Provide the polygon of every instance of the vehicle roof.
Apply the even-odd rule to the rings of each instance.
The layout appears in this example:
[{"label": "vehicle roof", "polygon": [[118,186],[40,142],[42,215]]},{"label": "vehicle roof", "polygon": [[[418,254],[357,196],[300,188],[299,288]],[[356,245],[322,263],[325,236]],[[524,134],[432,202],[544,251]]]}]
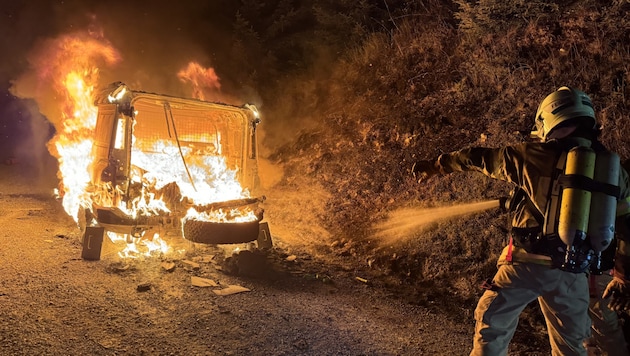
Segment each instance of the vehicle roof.
[{"label": "vehicle roof", "polygon": [[[245,110],[250,111],[244,106],[239,106],[218,102],[213,102],[190,98],[179,97],[171,95],[150,92],[131,89],[122,82],[113,82],[104,89],[97,96],[95,101],[97,105],[102,104],[109,104],[115,101],[132,105],[137,101],[142,101],[146,103],[154,101],[156,105],[163,106],[165,101],[172,105],[178,105],[182,108],[193,109],[222,109]],[[111,100],[113,94],[124,89],[126,94],[119,100]]]}]

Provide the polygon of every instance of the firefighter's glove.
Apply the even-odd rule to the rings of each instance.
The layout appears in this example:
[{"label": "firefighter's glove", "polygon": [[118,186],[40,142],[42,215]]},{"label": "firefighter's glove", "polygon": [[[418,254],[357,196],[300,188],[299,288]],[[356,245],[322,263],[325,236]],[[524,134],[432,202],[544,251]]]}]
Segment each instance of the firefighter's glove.
[{"label": "firefighter's glove", "polygon": [[423,160],[415,162],[412,168],[412,173],[415,179],[420,183],[424,181],[433,176],[440,174],[441,172],[437,164],[436,160]]},{"label": "firefighter's glove", "polygon": [[609,283],[606,288],[603,294],[602,298],[606,299],[610,298],[609,303],[609,309],[616,311],[625,311],[630,309],[630,289],[628,285],[620,278],[614,277]]}]

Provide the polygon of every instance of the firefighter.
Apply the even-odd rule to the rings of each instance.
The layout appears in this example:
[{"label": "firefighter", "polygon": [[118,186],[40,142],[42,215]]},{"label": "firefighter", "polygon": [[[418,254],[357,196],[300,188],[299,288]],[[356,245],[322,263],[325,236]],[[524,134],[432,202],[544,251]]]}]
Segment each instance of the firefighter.
[{"label": "firefighter", "polygon": [[[538,108],[532,133],[541,142],[527,142],[499,148],[474,147],[441,155],[435,159],[414,162],[412,170],[419,182],[435,175],[463,171],[475,171],[513,184],[522,197],[515,208],[509,239],[497,262],[498,270],[492,280],[485,284],[485,290],[475,309],[475,332],[471,355],[505,355],[518,323],[519,315],[527,305],[537,299],[546,321],[552,355],[587,355],[583,342],[590,334],[588,273],[602,265],[602,251],[617,242],[613,277],[601,295],[614,311],[627,310],[630,304],[630,185],[627,171],[619,166],[618,156],[606,149],[598,140],[599,131],[591,99],[583,92],[575,88],[561,87],[543,100]],[[613,239],[616,228],[618,239]]]}]

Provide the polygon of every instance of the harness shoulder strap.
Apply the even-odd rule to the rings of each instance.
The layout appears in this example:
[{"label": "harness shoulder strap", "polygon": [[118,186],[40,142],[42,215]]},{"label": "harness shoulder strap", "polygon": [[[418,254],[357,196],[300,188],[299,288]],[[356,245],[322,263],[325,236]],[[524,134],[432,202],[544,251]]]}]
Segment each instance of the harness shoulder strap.
[{"label": "harness shoulder strap", "polygon": [[559,208],[561,196],[561,186],[559,178],[562,174],[565,167],[567,156],[567,152],[563,151],[556,164],[556,168],[553,173],[552,178],[552,182],[548,196],[549,198],[545,210],[542,235],[546,235],[554,233],[555,227],[559,217]]}]

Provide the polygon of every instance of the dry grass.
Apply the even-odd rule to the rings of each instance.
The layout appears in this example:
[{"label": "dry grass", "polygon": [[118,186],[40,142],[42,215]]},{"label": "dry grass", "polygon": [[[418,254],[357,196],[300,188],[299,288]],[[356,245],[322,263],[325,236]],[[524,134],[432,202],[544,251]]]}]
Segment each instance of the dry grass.
[{"label": "dry grass", "polygon": [[[494,263],[503,243],[507,217],[497,211],[488,211],[439,223],[386,248],[374,243],[373,228],[391,212],[402,207],[449,205],[494,199],[507,193],[507,185],[471,174],[457,174],[432,179],[418,186],[409,172],[413,160],[434,158],[441,153],[474,145],[499,146],[525,140],[519,132],[530,130],[537,104],[550,92],[564,85],[575,86],[589,93],[594,101],[599,120],[604,126],[602,141],[625,160],[630,158],[630,119],[627,115],[630,77],[630,40],[628,33],[630,3],[621,1],[605,4],[597,1],[555,2],[504,1],[496,0],[477,2],[456,0],[452,3],[433,1],[414,6],[404,1],[371,18],[381,25],[371,28],[362,22],[364,33],[352,32],[356,42],[346,43],[347,48],[335,47],[335,56],[327,56],[327,63],[312,61],[310,72],[286,76],[268,96],[266,112],[277,121],[266,128],[283,127],[283,146],[272,140],[263,141],[270,150],[269,159],[285,169],[285,176],[277,187],[303,189],[294,185],[297,176],[308,176],[300,182],[314,181],[326,191],[317,220],[331,236],[323,244],[340,240],[339,249],[353,243],[353,257],[361,263],[368,261],[371,269],[415,286],[432,285],[438,295],[452,295],[470,304],[479,291],[477,284],[494,273]],[[308,111],[286,104],[300,98],[308,98]],[[287,88],[317,88],[296,96],[281,90]]]}]

